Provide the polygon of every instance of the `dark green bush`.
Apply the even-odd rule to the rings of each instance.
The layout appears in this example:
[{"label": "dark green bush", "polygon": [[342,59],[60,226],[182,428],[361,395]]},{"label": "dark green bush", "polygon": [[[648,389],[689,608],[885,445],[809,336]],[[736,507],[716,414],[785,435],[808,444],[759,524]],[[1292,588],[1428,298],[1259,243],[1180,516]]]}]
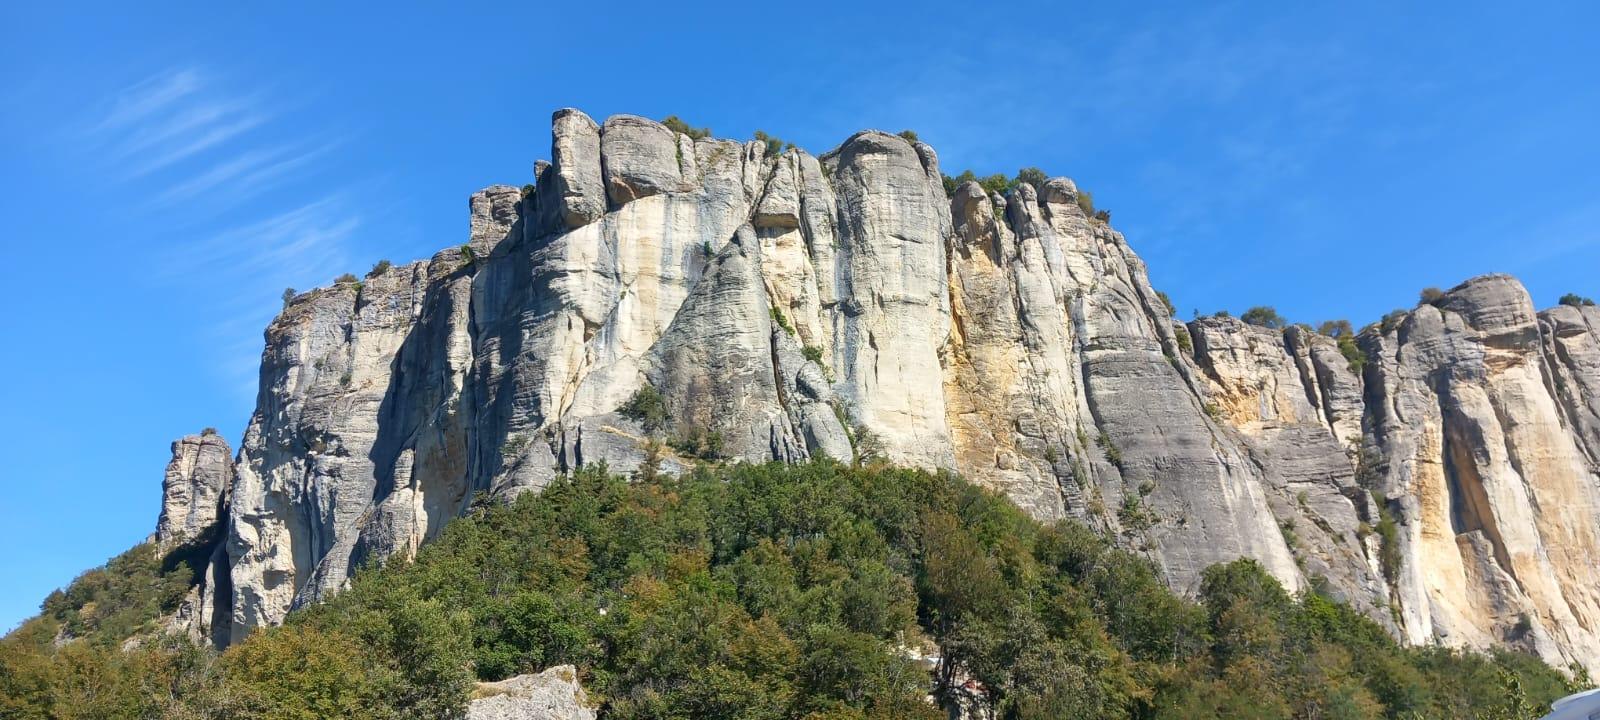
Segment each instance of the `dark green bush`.
[{"label": "dark green bush", "polygon": [[662,124],[676,133],[688,136],[692,139],[702,139],[711,136],[711,129],[703,127],[695,127],[684,121],[676,115],[671,115],[662,120]]},{"label": "dark green bush", "polygon": [[1569,293],[1562,296],[1559,300],[1560,304],[1577,307],[1588,306],[1595,306],[1596,304],[1594,300],[1587,297],[1580,296],[1573,293]]},{"label": "dark green bush", "polygon": [[1255,306],[1248,309],[1240,316],[1240,320],[1248,324],[1273,329],[1281,329],[1287,326],[1287,321],[1273,308],[1269,306]]}]

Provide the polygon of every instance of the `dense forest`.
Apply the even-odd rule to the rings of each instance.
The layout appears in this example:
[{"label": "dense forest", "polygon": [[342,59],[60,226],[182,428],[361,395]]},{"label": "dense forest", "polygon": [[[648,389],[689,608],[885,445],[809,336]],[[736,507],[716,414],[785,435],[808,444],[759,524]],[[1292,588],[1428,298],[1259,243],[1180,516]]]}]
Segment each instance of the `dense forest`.
[{"label": "dense forest", "polygon": [[688,475],[623,478],[588,469],[508,504],[484,501],[411,559],[366,569],[339,595],[218,654],[162,632],[160,617],[178,607],[193,577],[195,558],[139,546],[46,600],[41,614],[0,641],[0,718],[445,718],[461,713],[473,683],[573,663],[604,717],[848,720],[947,717],[934,703],[990,706],[998,718],[1533,718],[1581,684],[1528,656],[1400,647],[1375,624],[1315,591],[1293,597],[1248,559],[1209,568],[1193,602],[1171,593],[1152,564],[1074,523],[1041,526],[999,496],[948,474],[816,462],[806,465],[704,466]]}]

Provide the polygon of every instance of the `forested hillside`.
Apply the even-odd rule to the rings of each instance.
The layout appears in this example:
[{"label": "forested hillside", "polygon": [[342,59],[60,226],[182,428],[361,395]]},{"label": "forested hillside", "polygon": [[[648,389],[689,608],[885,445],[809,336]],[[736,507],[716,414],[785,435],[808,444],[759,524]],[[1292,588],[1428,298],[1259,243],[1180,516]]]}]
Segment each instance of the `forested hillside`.
[{"label": "forested hillside", "polygon": [[[991,705],[1001,718],[1534,718],[1573,685],[1531,656],[1400,647],[1374,623],[1316,592],[1293,598],[1252,560],[1208,568],[1197,603],[1169,593],[1154,565],[1070,521],[1042,526],[1005,499],[951,475],[885,468],[854,468],[822,461],[801,465],[704,466],[678,479],[644,473],[633,482],[590,468],[509,504],[483,502],[410,560],[359,572],[350,589],[218,654],[161,632],[152,619],[176,606],[185,565],[142,546],[82,578],[0,645],[0,718],[442,718],[460,712],[474,683],[571,662],[608,718],[943,718],[930,701]],[[124,647],[118,633],[141,632]]]}]

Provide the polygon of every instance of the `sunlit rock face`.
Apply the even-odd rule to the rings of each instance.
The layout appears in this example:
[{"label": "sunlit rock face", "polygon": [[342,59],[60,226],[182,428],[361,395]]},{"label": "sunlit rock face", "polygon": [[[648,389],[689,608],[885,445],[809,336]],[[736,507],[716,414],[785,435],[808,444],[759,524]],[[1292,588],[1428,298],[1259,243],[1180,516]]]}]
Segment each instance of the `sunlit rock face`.
[{"label": "sunlit rock face", "polygon": [[[680,134],[645,118],[618,115],[600,124],[570,108],[554,114],[550,155],[530,187],[493,186],[471,196],[469,232],[430,259],[296,296],[267,330],[259,399],[228,490],[218,569],[227,579],[225,636],[235,638],[341,588],[361,562],[414,551],[481,494],[503,497],[536,490],[579,465],[678,472],[705,456],[752,462],[876,456],[897,464],[949,469],[1005,494],[1038,519],[1083,521],[1154,560],[1177,589],[1193,591],[1205,566],[1242,557],[1256,558],[1288,587],[1339,596],[1411,642],[1523,646],[1554,662],[1596,662],[1600,390],[1600,319],[1593,308],[1562,307],[1536,314],[1519,284],[1503,275],[1478,278],[1358,338],[1364,368],[1331,339],[1302,328],[1258,328],[1226,317],[1177,322],[1124,237],[1080,206],[1077,187],[1064,177],[994,195],[969,182],[947,196],[933,148],[892,134],[862,131],[825,155]],[[642,390],[660,397],[659,427],[622,410]]]}]

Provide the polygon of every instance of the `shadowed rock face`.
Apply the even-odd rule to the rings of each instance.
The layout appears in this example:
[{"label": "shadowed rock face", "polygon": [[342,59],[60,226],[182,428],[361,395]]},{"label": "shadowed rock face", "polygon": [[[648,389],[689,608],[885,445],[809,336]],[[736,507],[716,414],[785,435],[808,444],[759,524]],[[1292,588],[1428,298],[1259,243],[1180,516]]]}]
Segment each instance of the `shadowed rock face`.
[{"label": "shadowed rock face", "polygon": [[[1359,340],[1369,362],[1358,374],[1335,341],[1298,328],[1278,332],[1219,317],[1178,324],[1122,235],[1080,209],[1075,185],[1064,177],[994,196],[970,182],[946,198],[934,150],[889,134],[863,131],[820,158],[795,149],[768,156],[764,144],[688,138],[646,119],[623,115],[598,124],[574,109],[555,113],[551,154],[530,194],[499,185],[472,195],[468,243],[357,284],[338,285],[297,296],[267,330],[259,401],[239,454],[219,566],[232,584],[225,604],[232,638],[342,587],[361,561],[414,551],[481,492],[505,496],[536,490],[575,466],[600,462],[629,473],[653,460],[667,473],[690,466],[696,453],[743,461],[851,460],[869,451],[895,463],[956,470],[1007,495],[1043,521],[1075,517],[1148,554],[1180,589],[1193,589],[1206,565],[1253,556],[1292,589],[1316,587],[1349,601],[1406,639],[1467,645],[1522,644],[1551,660],[1596,663],[1596,461],[1600,451],[1600,319],[1593,308],[1559,308],[1537,315],[1519,285],[1502,275],[1475,279]],[[659,392],[666,416],[650,429],[620,410],[646,385]],[[1387,575],[1377,526],[1387,516],[1397,527]]]}]

